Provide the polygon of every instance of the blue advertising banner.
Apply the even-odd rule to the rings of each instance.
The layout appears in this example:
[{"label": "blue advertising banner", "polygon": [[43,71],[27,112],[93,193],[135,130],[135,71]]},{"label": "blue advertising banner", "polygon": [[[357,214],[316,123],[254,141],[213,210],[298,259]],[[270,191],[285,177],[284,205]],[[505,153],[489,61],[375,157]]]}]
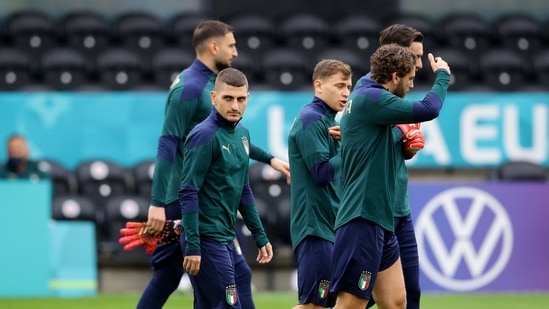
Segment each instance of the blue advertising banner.
[{"label": "blue advertising banner", "polygon": [[[165,92],[147,93],[122,92],[100,93],[60,93],[0,93],[0,139],[4,140],[12,133],[26,134],[31,144],[33,157],[54,159],[59,161],[69,168],[73,168],[81,161],[98,158],[112,160],[122,165],[131,166],[142,160],[154,158],[164,115]],[[439,118],[423,124],[422,129],[426,138],[426,147],[408,164],[413,167],[492,167],[511,160],[527,160],[549,167],[549,92],[539,93],[449,93]],[[309,92],[260,92],[251,92],[250,101],[242,122],[251,130],[252,142],[281,158],[287,158],[287,135],[293,119],[302,106],[310,102],[313,94]],[[0,160],[5,160],[5,143],[0,142]],[[425,94],[417,92],[409,94],[409,99],[420,99]]]},{"label": "blue advertising banner", "polygon": [[411,183],[409,193],[415,224],[420,260],[422,290],[426,292],[506,292],[549,291],[549,250],[546,250],[547,244],[549,209],[547,202],[549,195],[549,184],[545,183]]}]

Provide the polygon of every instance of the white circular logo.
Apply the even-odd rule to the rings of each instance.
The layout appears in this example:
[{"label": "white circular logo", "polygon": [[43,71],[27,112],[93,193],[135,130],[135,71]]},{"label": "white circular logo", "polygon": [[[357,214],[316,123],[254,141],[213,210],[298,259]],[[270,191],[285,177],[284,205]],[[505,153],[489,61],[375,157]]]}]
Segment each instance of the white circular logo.
[{"label": "white circular logo", "polygon": [[467,187],[456,187],[440,193],[427,202],[416,222],[416,232],[421,269],[431,280],[442,287],[457,291],[468,291],[480,288],[490,283],[503,271],[511,256],[513,244],[513,231],[511,222],[504,208],[498,200],[486,192],[475,188]]}]

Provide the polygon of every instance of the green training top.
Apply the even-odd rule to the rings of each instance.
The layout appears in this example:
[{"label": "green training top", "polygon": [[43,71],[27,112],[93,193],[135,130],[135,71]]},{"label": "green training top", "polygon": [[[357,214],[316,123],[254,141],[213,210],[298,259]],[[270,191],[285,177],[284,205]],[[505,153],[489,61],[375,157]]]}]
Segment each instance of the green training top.
[{"label": "green training top", "polygon": [[258,248],[263,247],[268,241],[256,208],[255,201],[248,181],[249,149],[249,131],[242,126],[225,120],[214,108],[210,115],[192,130],[185,144],[184,161],[184,167],[179,195],[185,234],[186,247],[185,255],[200,255],[200,238],[207,238],[223,244],[229,244],[235,237],[235,228],[238,210],[252,234]]},{"label": "green training top", "polygon": [[436,78],[433,86],[423,100],[415,102],[398,97],[385,89],[378,83],[371,81],[364,81],[360,87],[354,89],[344,110],[341,122],[341,154],[343,162],[342,171],[343,176],[341,201],[336,220],[336,229],[356,218],[362,218],[372,221],[388,231],[394,231],[393,214],[393,206],[396,202],[397,162],[394,137],[392,131],[393,125],[401,123],[415,123],[431,120],[437,117],[446,96],[450,76],[447,71],[441,69],[436,72]]},{"label": "green training top", "polygon": [[316,236],[331,242],[335,241],[334,230],[335,217],[339,203],[338,191],[341,166],[341,158],[339,154],[339,142],[334,141],[328,132],[328,128],[337,125],[335,119],[336,111],[330,109],[326,103],[315,96],[313,102],[303,107],[295,119],[290,131],[288,141],[288,150],[291,173],[291,237],[294,250],[306,236]]}]

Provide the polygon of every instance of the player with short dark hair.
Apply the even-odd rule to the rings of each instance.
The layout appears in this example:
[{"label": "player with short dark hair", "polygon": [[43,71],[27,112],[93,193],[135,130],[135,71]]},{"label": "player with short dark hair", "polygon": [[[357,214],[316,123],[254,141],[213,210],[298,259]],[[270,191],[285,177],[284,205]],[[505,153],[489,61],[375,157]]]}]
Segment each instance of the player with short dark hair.
[{"label": "player with short dark hair", "polygon": [[293,309],[332,307],[336,298],[329,294],[330,276],[330,268],[333,252],[335,218],[339,202],[338,194],[341,165],[341,157],[339,153],[339,142],[330,137],[328,129],[336,124],[335,117],[337,112],[342,110],[347,102],[352,84],[352,72],[350,66],[338,60],[326,59],[317,63],[313,72],[314,97],[311,103],[304,106],[294,120],[288,138],[288,151],[291,170],[291,232],[292,244],[297,260],[299,305]]},{"label": "player with short dark hair", "polygon": [[[165,118],[159,140],[152,187],[151,202],[148,215],[148,230],[153,233],[160,233],[164,227],[165,221],[181,219],[181,211],[178,199],[178,194],[182,171],[186,168],[183,164],[183,153],[185,140],[192,129],[212,112],[212,104],[210,95],[218,72],[231,66],[231,62],[238,54],[232,26],[217,20],[204,20],[194,30],[192,42],[196,52],[196,58],[192,64],[178,75],[170,86],[165,109]],[[184,271],[182,265],[183,258],[179,242],[158,245],[150,258],[154,273],[136,307],[150,309],[161,308],[171,294],[178,286]],[[244,308],[253,309],[254,305],[251,296],[251,270],[247,264],[243,255],[235,251],[235,262],[240,296]],[[289,177],[289,165],[250,143],[250,158],[268,164]]]},{"label": "player with short dark hair", "polygon": [[179,194],[185,238],[182,243],[185,252],[183,266],[189,274],[193,287],[195,308],[241,308],[235,279],[234,258],[234,247],[236,216],[239,210],[259,249],[258,263],[267,263],[272,259],[273,253],[258,214],[248,177],[250,135],[248,130],[239,124],[248,102],[248,84],[243,72],[228,67],[218,74],[211,96],[214,108],[206,119],[195,127],[186,139],[184,153],[184,167]]},{"label": "player with short dark hair", "polygon": [[403,98],[412,87],[417,57],[407,48],[394,44],[380,46],[370,58],[371,68],[371,77],[353,90],[345,107],[341,121],[342,187],[341,201],[335,224],[336,234],[334,249],[339,258],[332,261],[332,292],[337,293],[336,309],[349,308],[365,308],[373,293],[379,308],[405,308],[406,301],[404,279],[400,260],[398,243],[394,234],[393,207],[397,173],[395,144],[392,130],[393,124],[404,123],[414,123],[431,120],[437,117],[447,93],[450,71],[448,64],[438,56],[436,60],[432,54],[427,55],[436,77],[432,88],[422,101],[411,101]]}]

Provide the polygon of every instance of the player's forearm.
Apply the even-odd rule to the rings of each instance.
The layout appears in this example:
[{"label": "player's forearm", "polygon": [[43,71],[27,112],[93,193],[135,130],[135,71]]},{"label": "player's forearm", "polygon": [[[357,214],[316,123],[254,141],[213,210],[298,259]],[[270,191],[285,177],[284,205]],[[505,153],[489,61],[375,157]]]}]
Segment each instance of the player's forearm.
[{"label": "player's forearm", "polygon": [[254,144],[250,144],[250,153],[249,155],[251,159],[270,165],[271,160],[274,156]]}]

